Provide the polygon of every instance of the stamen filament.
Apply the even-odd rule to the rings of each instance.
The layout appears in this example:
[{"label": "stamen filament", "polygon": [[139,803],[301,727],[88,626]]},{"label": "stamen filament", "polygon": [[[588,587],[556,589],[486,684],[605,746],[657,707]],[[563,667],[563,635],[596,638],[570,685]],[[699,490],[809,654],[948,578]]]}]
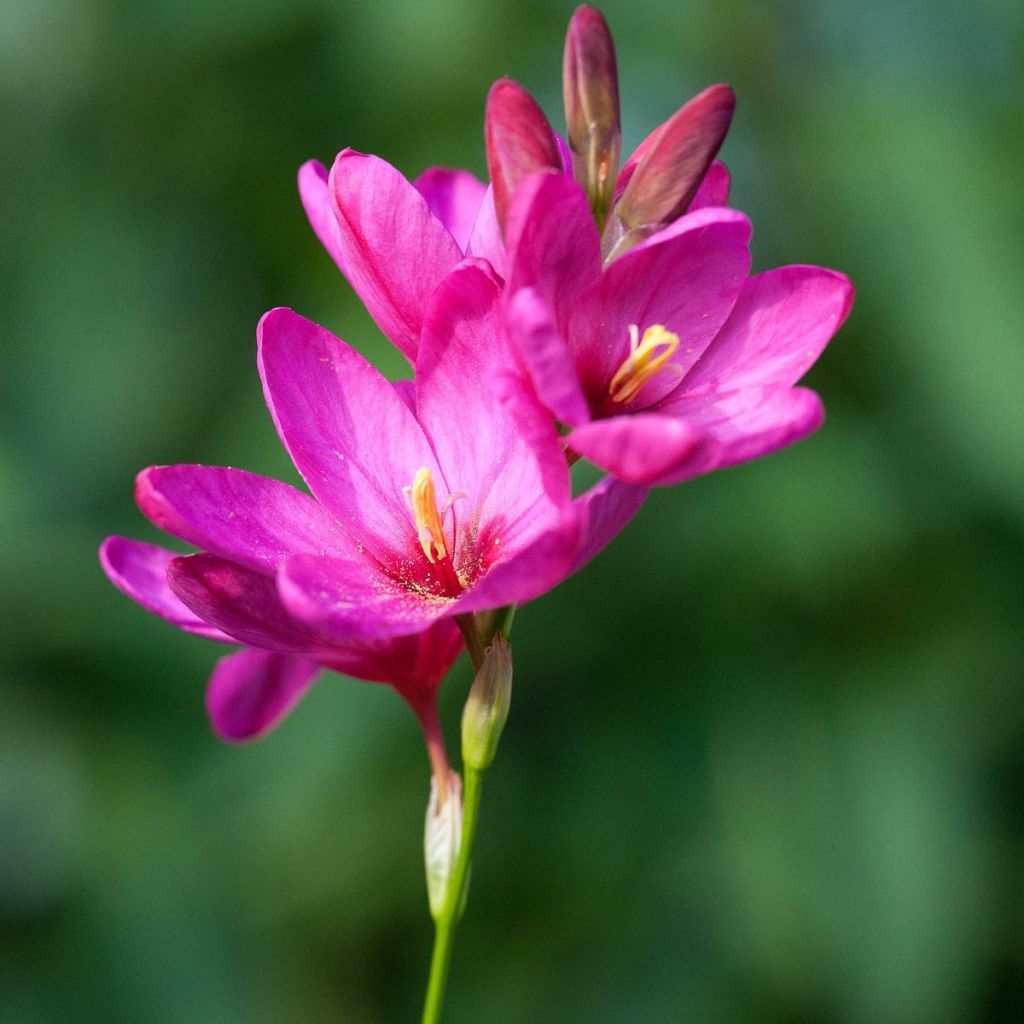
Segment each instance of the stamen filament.
[{"label": "stamen filament", "polygon": [[660,371],[679,347],[679,337],[659,324],[648,327],[640,338],[638,324],[629,326],[631,351],[613,376],[608,389],[612,401],[619,403],[631,401],[651,378]]}]

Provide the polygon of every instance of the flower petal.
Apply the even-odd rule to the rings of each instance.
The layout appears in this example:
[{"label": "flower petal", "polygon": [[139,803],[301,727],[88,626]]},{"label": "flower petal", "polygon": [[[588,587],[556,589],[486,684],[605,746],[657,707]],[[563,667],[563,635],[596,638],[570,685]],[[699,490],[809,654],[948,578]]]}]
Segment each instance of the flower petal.
[{"label": "flower petal", "polygon": [[644,503],[649,492],[647,487],[625,483],[612,477],[607,477],[578,498],[575,503],[580,512],[584,524],[580,545],[573,567],[573,572],[577,571],[603,550],[626,526]]},{"label": "flower petal", "polygon": [[472,231],[478,216],[487,187],[469,171],[437,167],[432,167],[423,172],[413,184],[424,198],[433,215],[447,228],[462,252],[465,252]]},{"label": "flower petal", "polygon": [[99,551],[101,565],[112,584],[147,610],[161,617],[182,630],[221,642],[234,643],[232,638],[200,618],[171,591],[167,581],[167,566],[179,554],[158,546],[112,535],[104,541]]},{"label": "flower petal", "polygon": [[390,575],[383,573],[369,574],[362,565],[350,561],[306,555],[297,555],[287,560],[278,576],[278,591],[284,606],[297,619],[329,634],[336,644],[408,635],[423,631],[450,611],[454,601],[402,585]]},{"label": "flower petal", "polygon": [[703,443],[695,447],[692,454],[653,482],[659,485],[673,484],[716,469],[736,465],[771,453],[801,439],[816,430],[824,420],[824,410],[819,396],[809,389],[782,387],[750,387],[738,391],[681,397],[663,409],[664,413],[685,417],[686,422],[704,436]]},{"label": "flower petal", "polygon": [[288,614],[279,598],[274,578],[209,554],[175,557],[167,567],[168,584],[176,596],[200,618],[215,625],[238,642],[250,646],[281,653],[306,655],[319,661],[330,658],[334,642]]},{"label": "flower petal", "polygon": [[854,296],[853,287],[845,275],[821,267],[796,265],[784,267],[753,276],[746,283],[727,321],[683,382],[680,391],[688,391],[700,387],[731,391],[756,385],[793,385],[805,374],[848,315]]},{"label": "flower petal", "polygon": [[601,274],[600,240],[587,198],[578,184],[567,174],[547,173],[528,176],[517,190],[510,210],[507,234],[507,285],[509,294],[514,294],[520,287],[532,286],[555,312],[557,325],[564,333],[570,309],[584,289]]},{"label": "flower petal", "polygon": [[656,413],[641,412],[591,422],[575,429],[567,440],[573,450],[621,480],[635,484],[653,484],[691,455],[701,439],[701,434],[682,419],[675,416]]},{"label": "flower petal", "polygon": [[506,247],[497,217],[492,188],[488,186],[467,244],[465,255],[487,260],[498,275],[504,277],[506,273]]},{"label": "flower petal", "polygon": [[709,207],[727,206],[731,187],[731,176],[725,164],[715,159],[708,169],[690,205],[688,212]]},{"label": "flower petal", "polygon": [[220,738],[235,743],[263,737],[279,725],[313,685],[321,666],[304,658],[258,650],[246,649],[219,659],[209,680],[206,695],[206,707],[213,729]]},{"label": "flower petal", "polygon": [[298,187],[302,204],[312,227],[321,243],[342,272],[347,275],[347,271],[344,263],[343,246],[338,223],[328,187],[328,171],[319,161],[311,160],[301,166],[298,173]]},{"label": "flower petal", "polygon": [[465,492],[467,498],[454,506],[451,513],[459,525],[453,565],[472,579],[487,547],[500,543],[510,557],[558,519],[560,507],[570,502],[570,481],[559,440],[552,424],[526,438],[513,417],[493,398],[499,373],[514,368],[500,317],[502,290],[484,263],[466,263],[442,282],[434,296],[424,324],[423,340],[417,366],[417,411],[444,472],[450,492]]},{"label": "flower petal", "polygon": [[346,276],[380,328],[410,361],[415,360],[423,313],[430,294],[441,279],[462,257],[463,253],[445,226],[435,217],[422,195],[393,167],[381,159],[346,150],[338,155],[328,179],[339,228],[338,239]]},{"label": "flower petal", "polygon": [[586,391],[593,401],[606,394],[609,382],[630,351],[630,325],[636,325],[641,333],[650,326],[662,325],[679,337],[679,347],[669,363],[675,374],[657,374],[638,395],[635,408],[648,406],[677,385],[681,376],[694,364],[730,314],[750,267],[750,223],[742,213],[720,207],[688,214],[609,265],[578,300],[568,339]]},{"label": "flower petal", "polygon": [[189,543],[260,572],[273,573],[288,555],[298,552],[330,554],[339,557],[354,554],[354,548],[345,533],[320,503],[285,483],[236,469],[204,466],[181,465],[147,468],[136,479],[136,499],[142,512],[159,528]]},{"label": "flower petal", "polygon": [[524,603],[542,595],[566,578],[573,570],[574,558],[580,546],[581,520],[577,510],[570,506],[561,510],[556,520],[548,522],[545,531],[534,533],[527,545],[521,545],[513,556],[502,544],[496,544],[485,555],[489,560],[487,571],[449,607],[449,614],[484,611],[512,604]]},{"label": "flower petal", "polygon": [[417,548],[416,531],[403,492],[421,466],[430,469],[436,479],[442,478],[424,432],[393,386],[360,355],[322,328],[284,308],[266,313],[258,328],[260,368],[266,399],[283,443],[314,495],[334,516],[357,545],[363,545],[372,556],[386,560],[396,551]]},{"label": "flower petal", "polygon": [[558,421],[569,425],[577,425],[587,422],[590,416],[585,397],[566,341],[555,325],[554,316],[549,306],[535,289],[527,287],[516,292],[509,301],[506,313],[506,324],[510,340],[525,364],[537,395]]}]

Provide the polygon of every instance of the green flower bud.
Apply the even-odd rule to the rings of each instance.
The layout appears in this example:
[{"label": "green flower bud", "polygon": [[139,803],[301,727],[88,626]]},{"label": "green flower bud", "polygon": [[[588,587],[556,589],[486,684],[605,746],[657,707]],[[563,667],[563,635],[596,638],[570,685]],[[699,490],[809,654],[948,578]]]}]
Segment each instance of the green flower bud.
[{"label": "green flower bud", "polygon": [[446,903],[449,885],[454,872],[461,844],[463,812],[461,779],[457,773],[449,772],[447,784],[447,794],[442,796],[435,776],[431,780],[431,789],[425,821],[424,838],[424,850],[427,888],[431,914],[434,919],[438,919]]},{"label": "green flower bud", "polygon": [[462,719],[462,758],[466,767],[479,771],[485,770],[493,761],[503,728],[509,712],[512,680],[512,658],[510,645],[499,632],[486,650],[484,661],[476,675],[464,708]]}]

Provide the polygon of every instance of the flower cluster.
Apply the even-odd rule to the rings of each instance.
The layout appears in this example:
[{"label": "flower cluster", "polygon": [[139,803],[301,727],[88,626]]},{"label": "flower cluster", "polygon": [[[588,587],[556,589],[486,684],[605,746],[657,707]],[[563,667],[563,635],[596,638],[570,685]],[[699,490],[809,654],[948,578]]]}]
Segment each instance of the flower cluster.
[{"label": "flower cluster", "polygon": [[[767,454],[814,431],[824,415],[818,395],[796,385],[849,313],[853,288],[839,272],[797,264],[750,276],[750,222],[728,205],[730,174],[716,156],[732,117],[735,96],[727,86],[712,86],[682,107],[620,165],[619,96],[614,52],[604,19],[593,8],[581,7],[571,20],[563,65],[567,137],[558,136],[526,89],[503,78],[486,99],[485,134],[490,186],[465,171],[432,167],[413,182],[381,158],[345,149],[328,169],[313,160],[299,170],[299,193],[313,229],[377,324],[413,367],[413,379],[390,383],[351,346],[288,308],[267,312],[257,330],[259,371],[273,423],[310,493],[236,469],[184,465],[146,468],[136,480],[139,508],[157,527],[200,550],[188,556],[117,536],[101,547],[102,565],[116,587],[183,630],[244,649],[220,660],[210,681],[206,703],[216,732],[234,742],[267,733],[300,700],[321,668],[391,684],[417,711],[440,778],[446,766],[436,718],[436,691],[465,642],[479,655],[490,612],[536,598],[582,567],[628,523],[650,489]],[[574,498],[569,472],[582,457],[607,474],[592,490]]]}]

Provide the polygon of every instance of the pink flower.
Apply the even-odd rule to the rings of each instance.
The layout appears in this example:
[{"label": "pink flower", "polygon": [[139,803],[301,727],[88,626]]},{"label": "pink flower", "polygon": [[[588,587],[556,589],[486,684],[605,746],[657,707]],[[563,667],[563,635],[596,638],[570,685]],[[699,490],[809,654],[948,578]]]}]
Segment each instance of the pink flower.
[{"label": "pink flower", "polygon": [[349,546],[289,557],[278,573],[278,591],[289,612],[341,639],[386,637],[421,631],[439,619],[530,600],[553,587],[625,523],[614,509],[622,499],[601,492],[573,502],[561,447],[548,422],[511,417],[492,395],[495,369],[510,364],[500,317],[502,288],[484,261],[467,261],[437,287],[426,310],[416,366],[414,409],[367,362],[331,334],[286,310],[271,311],[260,324],[260,363],[267,400],[282,439],[313,494],[338,524]]},{"label": "pink flower", "polygon": [[644,490],[605,483],[574,502],[561,446],[548,420],[523,414],[522,396],[517,396],[514,420],[488,386],[495,366],[509,365],[500,318],[501,290],[487,263],[471,260],[451,274],[436,291],[425,314],[416,388],[391,384],[345,343],[287,309],[273,310],[259,323],[259,363],[267,401],[282,439],[314,497],[282,483],[235,469],[195,466],[152,467],[138,475],[137,503],[156,526],[204,551],[186,557],[121,538],[110,538],[100,556],[113,582],[149,609],[190,632],[256,649],[229,658],[215,671],[208,702],[218,732],[234,739],[265,733],[297,702],[319,666],[393,684],[422,717],[433,714],[434,692],[460,648],[452,616],[523,602],[545,592],[591,557],[621,529],[643,500]]},{"label": "pink flower", "polygon": [[299,193],[313,229],[383,332],[411,362],[415,362],[427,304],[436,286],[466,255],[487,259],[500,273],[504,251],[489,189],[467,171],[431,167],[412,184],[400,172],[381,158],[347,149],[338,154],[330,173],[317,161],[308,161],[299,171]]},{"label": "pink flower", "polygon": [[[206,703],[213,729],[225,740],[236,742],[260,737],[273,730],[304,696],[323,667],[360,679],[390,683],[409,703],[426,726],[433,724],[437,689],[461,650],[461,637],[454,623],[445,621],[417,636],[340,644],[313,631],[287,614],[274,593],[272,567],[283,552],[304,548],[304,539],[285,527],[285,515],[298,509],[307,515],[315,502],[288,486],[238,471],[193,465],[146,470],[139,478],[139,499],[152,511],[158,507],[162,491],[175,495],[183,489],[227,499],[232,507],[250,497],[258,502],[237,521],[238,540],[217,532],[201,537],[215,550],[231,550],[242,562],[209,554],[182,556],[160,547],[113,535],[100,548],[100,561],[112,583],[142,606],[181,629],[226,644],[247,644],[246,649],[219,659],[208,684]],[[191,607],[176,594],[169,580],[191,596]],[[200,535],[183,526],[180,531],[199,541]],[[172,522],[156,511],[155,520]]]},{"label": "pink flower", "polygon": [[566,175],[536,174],[525,180],[517,191],[508,222],[508,329],[536,394],[556,419],[571,430],[566,441],[572,449],[626,482],[664,485],[769,453],[814,431],[824,415],[817,394],[795,386],[848,315],[854,292],[848,280],[837,272],[809,266],[786,267],[748,278],[750,223],[737,211],[713,207],[690,212],[606,264],[587,195]]}]

